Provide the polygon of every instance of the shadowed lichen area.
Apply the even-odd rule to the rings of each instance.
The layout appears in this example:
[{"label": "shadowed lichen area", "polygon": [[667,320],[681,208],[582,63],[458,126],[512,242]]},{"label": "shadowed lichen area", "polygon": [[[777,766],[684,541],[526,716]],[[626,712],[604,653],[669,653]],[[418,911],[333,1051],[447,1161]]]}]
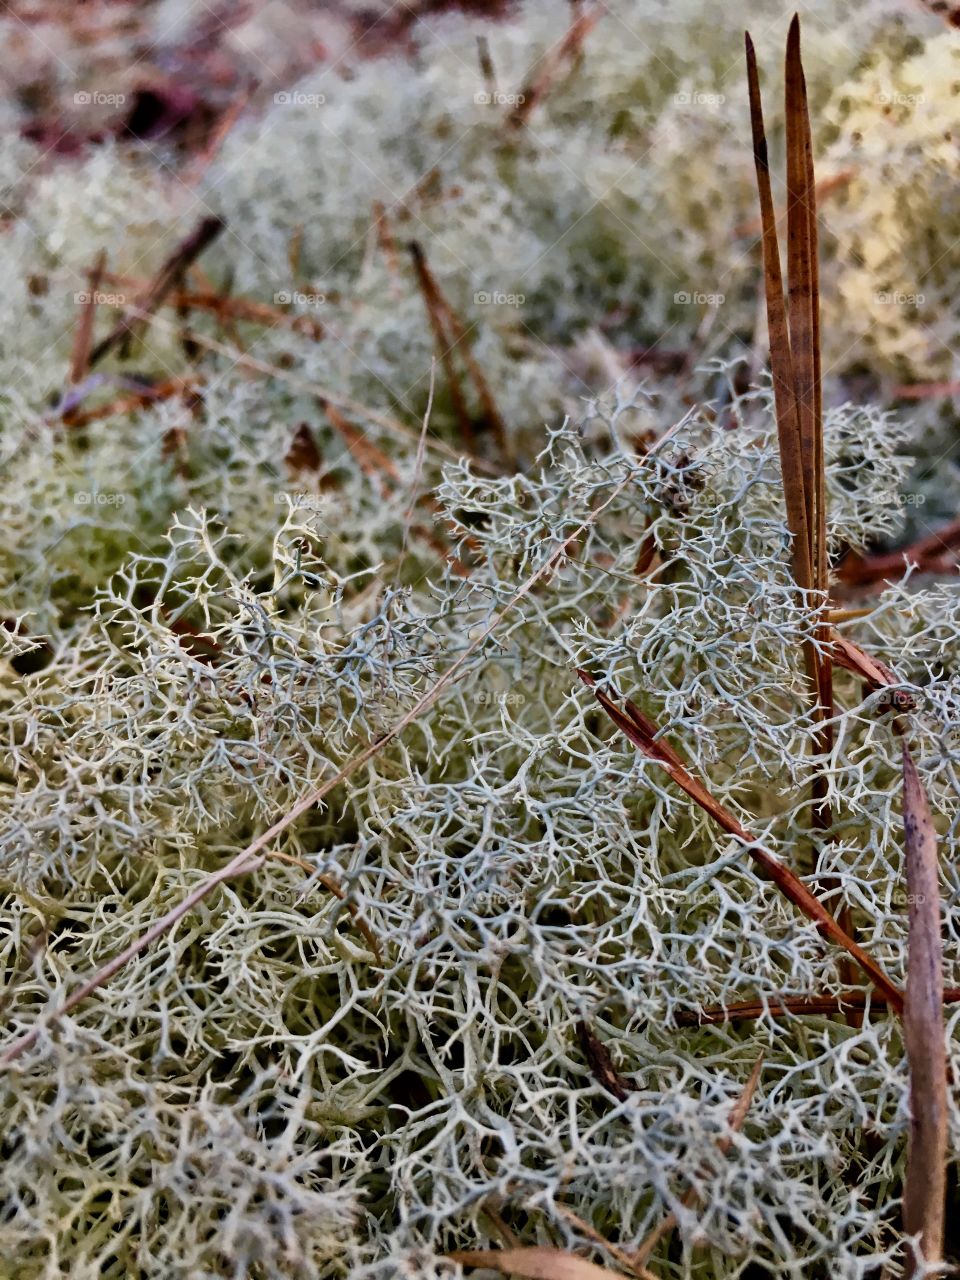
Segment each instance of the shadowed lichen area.
[{"label": "shadowed lichen area", "polygon": [[[741,15],[635,0],[590,24],[523,118],[514,119],[570,26],[570,8],[554,2],[522,5],[499,20],[428,13],[390,55],[343,48],[296,82],[269,79],[189,178],[168,144],[106,142],[56,162],[19,137],[0,142],[4,245],[0,364],[0,697],[6,746],[0,776],[0,1059],[0,1273],[15,1280],[242,1277],[449,1280],[474,1273],[449,1253],[535,1245],[567,1250],[619,1274],[669,1213],[676,1216],[643,1263],[660,1278],[891,1277],[905,1274],[901,1212],[910,1110],[903,1030],[895,1013],[696,802],[610,723],[577,672],[635,700],[720,803],[812,889],[899,987],[907,975],[909,928],[899,730],[891,692],[910,695],[909,738],[937,826],[949,1067],[959,1077],[960,608],[949,551],[870,577],[878,553],[929,535],[957,510],[952,399],[902,400],[899,386],[955,376],[954,240],[960,231],[958,37],[922,5],[814,3],[802,16],[821,199],[827,521],[835,626],[893,672],[883,689],[838,668],[832,752],[820,757],[802,655],[819,634],[794,582],[764,325],[741,18],[766,50],[779,48],[789,14],[765,0]],[[143,307],[150,281],[205,216],[226,224],[158,305]],[[197,904],[64,1014],[70,995],[205,884]],[[143,327],[70,375],[92,296],[97,342],[124,316]],[[772,150],[783,153],[782,80],[764,84]],[[810,794],[825,778],[831,838],[811,839]],[[270,827],[322,787],[327,793],[266,840]],[[152,17],[159,35],[184,7],[163,4]],[[960,1142],[957,1098],[951,1098],[949,1150]],[[761,1052],[759,1083],[732,1125]],[[952,1167],[947,1222],[960,1206]],[[217,879],[250,846],[259,856]],[[721,1011],[758,1001],[749,1019]]]}]

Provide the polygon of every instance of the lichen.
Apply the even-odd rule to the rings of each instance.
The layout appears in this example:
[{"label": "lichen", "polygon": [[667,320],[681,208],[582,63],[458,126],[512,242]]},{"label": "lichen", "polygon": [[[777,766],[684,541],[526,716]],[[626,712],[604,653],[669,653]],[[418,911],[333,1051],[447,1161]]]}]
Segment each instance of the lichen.
[{"label": "lichen", "polygon": [[[753,351],[757,256],[739,226],[755,216],[738,32],[699,6],[643,3],[611,13],[518,135],[484,102],[473,37],[486,33],[501,87],[518,88],[567,9],[532,3],[502,26],[452,16],[420,25],[416,57],[315,74],[234,132],[197,187],[186,189],[145,155],[109,147],[57,174],[34,172],[22,147],[0,154],[8,218],[0,402],[0,695],[7,748],[0,776],[0,959],[9,1039],[39,1027],[37,1041],[2,1070],[0,1247],[18,1280],[120,1277],[446,1277],[461,1273],[445,1254],[518,1240],[604,1254],[577,1218],[629,1251],[672,1210],[679,1224],[650,1260],[657,1274],[711,1280],[747,1274],[863,1277],[902,1267],[898,1215],[907,1128],[907,1071],[896,1017],[869,998],[863,1018],[779,1014],[775,998],[847,991],[840,956],[690,799],[606,723],[576,669],[638,701],[720,800],[838,911],[848,907],[860,942],[902,983],[908,943],[897,738],[881,693],[838,671],[834,754],[818,760],[801,653],[812,617],[795,599],[771,396]],[[871,236],[896,249],[901,281],[936,271],[935,199],[916,140],[942,127],[952,61],[935,20],[891,3],[859,11],[815,5],[805,51],[828,164],[847,166],[854,134],[870,135],[876,84],[924,82],[938,109],[894,113],[898,151],[857,157],[857,176],[824,207],[830,405],[825,426],[832,552],[869,552],[956,497],[951,467],[934,465],[928,419],[845,396],[863,289],[894,287],[886,257],[861,261]],[[857,601],[863,615],[838,625],[889,665],[916,701],[911,735],[939,830],[944,938],[960,934],[958,863],[960,602],[951,584],[910,574]],[[273,325],[190,312],[189,338],[161,312],[127,359],[113,354],[75,395],[90,421],[72,427],[60,404],[86,271],[104,244],[121,293],[149,275],[199,215],[214,208],[229,226],[202,264],[213,284],[276,310]],[[519,466],[507,473],[483,424],[469,458],[409,262],[392,267],[370,228],[374,200],[388,207],[398,246],[419,239],[497,398]],[[382,746],[276,838],[261,865],[229,879],[64,1017],[64,998],[357,755]],[[937,369],[908,309],[864,340],[878,372],[923,377]],[[95,409],[150,377],[197,383],[157,403],[97,418]],[[641,385],[629,351],[656,341],[703,358]],[[834,834],[814,871],[808,801],[813,774],[827,777]],[[905,155],[896,181],[924,188],[899,241],[887,238],[895,201],[882,176]],[[588,1024],[630,1086],[620,1099],[597,1078],[577,1032]],[[718,1144],[761,1048],[766,1055],[757,1095],[725,1154]],[[696,1010],[756,998],[771,1006],[755,1020],[696,1026]],[[953,1078],[960,1078],[957,1004],[946,1009]],[[676,294],[724,294],[711,316]],[[952,342],[951,310],[932,301],[942,341]],[[947,945],[945,984],[960,988],[960,961]],[[909,34],[915,62],[894,60]],[[422,701],[458,660],[456,678]]]}]

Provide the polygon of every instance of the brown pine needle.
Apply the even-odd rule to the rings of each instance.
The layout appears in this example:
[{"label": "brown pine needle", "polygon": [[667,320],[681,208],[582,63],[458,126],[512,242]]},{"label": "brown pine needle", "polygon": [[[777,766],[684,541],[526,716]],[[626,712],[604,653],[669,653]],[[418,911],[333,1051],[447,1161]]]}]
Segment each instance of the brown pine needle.
[{"label": "brown pine needle", "polygon": [[[98,301],[98,296],[105,271],[107,258],[106,250],[101,250],[88,276],[87,289],[87,297],[82,307],[75,331],[71,362],[70,381],[72,385],[77,385],[83,380],[89,370],[91,348]],[[64,420],[70,421],[69,415]]]},{"label": "brown pine needle", "polygon": [[250,98],[249,92],[244,92],[236,97],[223,113],[206,145],[191,164],[181,180],[188,187],[196,186],[218,155],[226,139],[243,112]]},{"label": "brown pine needle", "polygon": [[801,441],[792,353],[781,270],[779,246],[770,180],[767,145],[763,119],[756,57],[751,37],[746,33],[745,38],[753,145],[762,223],[762,245],[765,291],[771,367],[788,526],[792,535],[792,558],[794,578],[802,592],[810,590],[813,584]]},{"label": "brown pine needle", "polygon": [[292,281],[300,280],[300,271],[304,234],[304,223],[298,223],[293,228],[287,252],[287,258],[290,269]]},{"label": "brown pine needle", "polygon": [[475,434],[473,421],[470,417],[453,363],[453,352],[458,351],[472,380],[483,411],[485,426],[492,430],[498,449],[508,468],[513,465],[508,443],[506,426],[488,382],[473,353],[465,326],[443,293],[427,262],[423,249],[417,242],[411,242],[410,250],[434,335],[438,354],[448,379],[455,408],[466,438],[472,440]]},{"label": "brown pine needle", "polygon": [[400,275],[398,251],[389,216],[383,202],[378,200],[373,202],[373,210],[378,243],[390,274],[395,292],[399,290],[399,283]]},{"label": "brown pine needle", "polygon": [[800,59],[798,18],[794,16],[788,35],[785,71],[785,99],[787,172],[787,244],[789,296],[789,335],[793,366],[796,405],[800,434],[801,458],[807,529],[810,540],[810,555],[815,585],[821,589],[818,556],[819,512],[817,501],[819,478],[815,470],[821,424],[816,417],[816,363],[814,349],[818,307],[814,284],[816,253],[816,237],[809,121],[804,77]]},{"label": "brown pine needle", "polygon": [[948,1104],[947,1099],[947,1067],[944,1037],[942,957],[937,841],[925,792],[906,742],[903,747],[903,809],[906,872],[909,907],[909,943],[904,1015],[904,1039],[910,1073],[910,1126],[902,1211],[904,1233],[919,1236],[919,1258],[911,1247],[907,1261],[907,1272],[910,1276],[923,1270],[923,1262],[934,1265],[942,1260],[946,1188]]},{"label": "brown pine needle", "polygon": [[[212,286],[189,289],[177,288],[158,305],[173,307],[180,311],[198,310],[213,313],[223,322],[230,318],[276,327],[284,327],[318,339],[323,336],[323,328],[319,321],[304,315],[297,315],[274,305],[252,299],[217,292]],[[149,282],[141,278],[109,272],[105,277],[108,283],[120,287],[142,291],[149,287]]]},{"label": "brown pine needle", "polygon": [[[785,100],[788,206],[787,211],[789,312],[785,310],[775,214],[773,204],[756,58],[749,34],[746,39],[750,107],[761,214],[765,288],[781,465],[788,521],[793,537],[793,573],[802,595],[812,588],[822,597],[816,635],[821,645],[804,642],[803,653],[818,729],[815,742],[818,755],[827,759],[833,750],[833,687],[831,662],[824,646],[827,628],[822,616],[830,583],[826,538],[825,460],[823,447],[818,244],[811,128],[801,55],[799,19],[795,14],[788,33],[785,72]],[[817,769],[811,783],[811,822],[814,829],[828,834],[832,826],[827,778]],[[846,934],[851,932],[850,912],[844,905],[838,921]],[[844,960],[844,979],[852,981],[852,971]]]},{"label": "brown pine needle", "polygon": [[499,451],[505,460],[505,465],[509,468],[513,466],[512,454],[509,447],[506,425],[501,415],[489,384],[473,353],[468,334],[460,318],[450,306],[445,303],[448,323],[467,369],[474,384],[478,398],[483,409],[485,423],[492,431]]},{"label": "brown pine needle", "polygon": [[516,105],[508,116],[507,123],[512,128],[519,128],[525,125],[532,112],[550,90],[565,62],[575,60],[581,52],[585,38],[603,15],[604,10],[601,4],[592,9],[575,15],[570,27],[560,41],[542,57],[536,70],[531,71],[516,98]]},{"label": "brown pine needle", "polygon": [[874,612],[870,606],[861,608],[841,609],[830,609],[825,612],[825,621],[832,626],[838,625],[846,622],[859,620],[869,616]]},{"label": "brown pine needle", "polygon": [[918,399],[950,397],[960,394],[960,381],[951,380],[927,383],[901,384],[894,386],[891,390],[891,394],[894,398],[909,399]]},{"label": "brown pine needle", "polygon": [[476,40],[479,66],[483,77],[487,93],[492,100],[497,91],[496,73],[487,37],[483,35],[478,35]]},{"label": "brown pine needle", "polygon": [[625,1268],[641,1280],[658,1280],[655,1276],[620,1247],[608,1240],[590,1224],[565,1205],[555,1202],[553,1207],[583,1234],[603,1248]]},{"label": "brown pine needle", "polygon": [[475,434],[472,420],[462,388],[460,378],[453,359],[453,351],[457,343],[454,333],[447,329],[448,308],[434,276],[427,263],[423,248],[415,241],[410,243],[409,250],[433,335],[437,355],[443,368],[461,435],[472,451],[475,446]]},{"label": "brown pine needle", "polygon": [[[830,630],[828,635],[834,660],[836,664],[859,675],[867,684],[873,690],[895,686],[900,683],[895,673],[879,659],[869,654],[853,641]],[[893,704],[897,710],[904,711],[912,709],[916,703],[913,697],[907,690],[903,690],[894,695]]]},{"label": "brown pine needle", "polygon": [[[807,996],[770,995],[765,998],[680,1011],[673,1016],[677,1027],[692,1027],[730,1023],[758,1019],[768,1015],[772,1017],[803,1016],[828,1016],[832,1014],[866,1010],[868,994],[859,990],[847,990],[835,995]],[[944,1005],[960,1003],[960,988],[946,988],[943,993]],[[869,997],[871,1007],[886,1008],[886,1000],[879,992],[871,991]]]},{"label": "brown pine needle", "polygon": [[497,1206],[494,1202],[494,1196],[490,1196],[483,1202],[483,1213],[490,1221],[508,1248],[520,1247],[520,1242],[515,1234],[503,1219]]},{"label": "brown pine needle", "polygon": [[[818,181],[815,187],[816,202],[818,206],[836,192],[843,189],[856,175],[856,169],[848,168]],[[740,237],[756,237],[762,232],[762,222],[760,218],[752,218],[734,227],[733,235]]]},{"label": "brown pine needle", "polygon": [[186,379],[177,378],[145,387],[140,391],[117,397],[97,407],[83,411],[76,409],[63,416],[64,423],[74,428],[83,427],[93,422],[135,411],[148,405],[195,391],[199,385],[196,379]]},{"label": "brown pine needle", "polygon": [[[733,1135],[741,1129],[758,1085],[763,1065],[764,1053],[761,1051],[738,1101],[730,1116],[729,1123],[729,1133],[720,1138],[717,1144],[719,1150],[723,1155],[729,1150],[733,1140]],[[646,1263],[657,1244],[662,1238],[676,1227],[678,1222],[676,1215],[671,1210],[659,1224],[652,1229],[641,1243],[634,1256],[634,1260],[641,1266]],[[681,1202],[685,1207],[690,1207],[698,1199],[696,1188],[692,1186],[685,1192]]]},{"label": "brown pine needle", "polygon": [[853,586],[867,586],[889,580],[896,580],[903,576],[909,565],[914,565],[919,571],[941,573],[956,572],[958,567],[955,555],[951,557],[948,553],[957,551],[960,546],[960,518],[903,549],[869,557],[847,556],[839,568],[839,575],[843,581]]},{"label": "brown pine needle", "polygon": [[188,268],[221,233],[226,225],[221,218],[212,216],[202,219],[190,234],[170,255],[161,266],[146,292],[90,354],[89,364],[91,368],[116,347],[125,350],[132,338],[144,329],[152,314],[179,284]]},{"label": "brown pine needle", "polygon": [[[406,553],[414,510],[420,495],[425,443],[434,399],[436,374],[436,363],[434,359],[431,363],[430,379],[427,404],[424,415],[415,459],[414,474],[410,490],[409,504],[404,516],[404,529],[402,545],[396,573],[398,579]],[[427,498],[429,506],[434,507],[433,494],[428,494]]]},{"label": "brown pine needle", "polygon": [[322,400],[321,405],[329,420],[346,445],[348,451],[367,476],[384,476],[391,482],[391,486],[400,483],[400,477],[396,467],[391,458],[369,439],[361,428],[352,423],[328,400]]},{"label": "brown pine needle", "polygon": [[661,764],[673,780],[725,830],[743,843],[750,855],[791,902],[817,926],[821,933],[846,951],[899,1013],[903,1008],[903,994],[867,952],[857,944],[836,918],[832,916],[794,872],[760,845],[738,821],[685,767],[674,749],[657,735],[660,730],[630,702],[625,702],[622,712],[607,694],[596,688],[592,677],[581,670],[580,678],[592,689],[597,700],[617,726],[647,757]]},{"label": "brown pine needle", "polygon": [[[785,74],[787,154],[789,322],[795,386],[813,586],[825,597],[829,587],[826,540],[825,465],[823,441],[817,215],[811,129],[805,79],[801,61],[799,17],[795,14],[788,33]],[[816,693],[820,720],[829,720],[833,713],[832,682],[829,659],[821,649],[816,655]],[[821,829],[830,829],[831,819],[824,802],[825,781],[818,777],[814,784],[814,820]],[[827,756],[832,748],[832,729],[825,724],[817,740],[820,753]]]}]

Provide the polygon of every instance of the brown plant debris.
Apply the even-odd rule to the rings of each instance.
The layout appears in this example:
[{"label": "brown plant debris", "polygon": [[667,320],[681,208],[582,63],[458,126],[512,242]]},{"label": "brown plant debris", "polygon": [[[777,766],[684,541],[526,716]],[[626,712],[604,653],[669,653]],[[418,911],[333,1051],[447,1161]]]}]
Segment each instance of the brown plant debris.
[{"label": "brown plant debris", "polygon": [[911,1248],[908,1260],[908,1275],[922,1271],[921,1259],[928,1264],[940,1262],[943,1252],[948,1121],[947,1068],[944,1034],[942,958],[937,840],[925,792],[906,742],[903,747],[903,809],[906,873],[909,908],[909,943],[904,1015],[904,1039],[910,1071],[910,1123],[902,1215],[905,1234],[919,1236],[919,1258]]},{"label": "brown plant debris", "polygon": [[562,1250],[542,1246],[515,1249],[460,1251],[449,1254],[449,1259],[461,1266],[492,1269],[504,1274],[522,1277],[526,1280],[608,1280],[617,1273]]},{"label": "brown plant debris", "polygon": [[614,1066],[608,1049],[591,1030],[585,1021],[580,1021],[576,1029],[579,1042],[591,1074],[603,1087],[620,1101],[624,1101],[630,1092],[638,1088],[635,1084],[618,1073]]}]

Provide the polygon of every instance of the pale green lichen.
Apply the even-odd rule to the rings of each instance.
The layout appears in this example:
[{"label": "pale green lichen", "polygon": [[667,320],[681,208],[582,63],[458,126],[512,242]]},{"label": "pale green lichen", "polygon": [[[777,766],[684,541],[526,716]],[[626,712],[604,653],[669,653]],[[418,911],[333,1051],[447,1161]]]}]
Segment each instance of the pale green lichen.
[{"label": "pale green lichen", "polygon": [[[625,304],[613,343],[699,329],[673,293],[729,273],[735,314],[753,316],[756,254],[730,252],[732,228],[754,213],[737,31],[703,22],[703,6],[643,5],[597,27],[578,73],[556,85],[519,143],[479,104],[472,37],[486,31],[503,86],[517,86],[564,9],[549,5],[501,27],[447,18],[420,32],[420,65],[359,63],[351,81],[326,74],[301,89],[329,96],[322,109],[280,104],[231,139],[198,196],[169,185],[117,148],[41,180],[19,148],[2,153],[10,223],[2,398],[0,694],[7,742],[0,782],[0,942],[10,1034],[42,1026],[38,1042],[4,1070],[0,1246],[14,1277],[450,1277],[449,1250],[502,1244],[492,1209],[522,1241],[594,1249],[565,1208],[629,1249],[671,1209],[680,1225],[650,1261],[661,1276],[871,1276],[897,1260],[907,1109],[906,1069],[897,1019],[874,1006],[859,1027],[837,1018],[791,1016],[693,1030],[681,1017],[702,1005],[842,989],[839,957],[668,778],[612,731],[574,674],[580,665],[643,703],[721,800],[798,873],[811,876],[808,819],[812,726],[800,652],[811,625],[793,590],[769,390],[721,362],[645,393],[628,379],[555,425],[593,379],[570,377],[577,337]],[[291,288],[286,249],[303,224],[303,267],[326,338],[240,323],[235,337],[297,381],[263,376],[209,351],[193,366],[163,321],[105,376],[203,374],[203,392],[71,429],[55,419],[85,270],[105,242],[117,274],[144,277],[211,201],[231,223],[204,268],[264,302]],[[833,910],[849,905],[862,942],[901,982],[907,943],[897,739],[875,695],[838,672],[836,750],[826,767],[836,825],[816,884]],[[959,986],[957,681],[960,605],[952,585],[909,580],[886,588],[854,631],[918,699],[912,734],[939,828],[947,986]],[[445,290],[464,315],[524,466],[509,477],[438,458],[438,438],[459,446],[442,368],[421,466],[414,439],[429,390],[432,341],[409,270],[396,279],[364,237],[375,197],[390,203],[437,163],[448,200],[393,213],[399,238],[421,237]],[[931,448],[924,418],[836,402],[826,419],[831,547],[866,550],[956,494],[948,466],[915,483],[909,455]],[[436,702],[281,836],[261,869],[227,882],[66,1018],[48,1019],[71,990],[408,712],[505,605],[506,615]],[[804,39],[815,105],[861,94],[911,22],[934,35],[915,55],[942,66],[935,25],[888,4],[844,20],[824,3]],[[395,476],[352,455],[318,405],[312,383],[396,413],[415,443],[357,411],[349,415],[390,458]],[[835,352],[853,333],[837,302],[852,270],[840,232],[825,244],[824,282]],[[635,1088],[619,1102],[591,1074],[575,1030],[586,1019]],[[767,1060],[744,1126],[725,1156],[716,1147],[761,1047]],[[673,95],[723,86],[729,115],[679,113]],[[517,587],[609,499],[611,503],[535,588],[516,600]],[[879,364],[914,350],[902,333],[871,338]],[[319,468],[290,455],[301,421],[317,443]],[[521,309],[472,302],[480,289],[527,293]],[[954,1080],[960,1068],[956,1005],[947,1010]],[[626,45],[642,9],[646,63]],[[827,153],[846,164],[840,116]],[[110,380],[92,388],[84,406],[118,393]],[[194,319],[197,335],[224,339],[209,319]],[[880,204],[866,164],[856,181]]]},{"label": "pale green lichen", "polygon": [[[890,1253],[905,1126],[905,1070],[895,1020],[877,1011],[859,1028],[817,1018],[683,1032],[670,1028],[677,1011],[758,994],[837,990],[837,959],[688,800],[605,729],[572,674],[584,662],[644,699],[718,795],[801,871],[810,725],[797,653],[809,623],[793,602],[767,397],[753,395],[733,401],[742,426],[730,432],[695,415],[647,462],[564,431],[530,477],[488,481],[451,469],[440,492],[449,513],[472,513],[473,574],[391,593],[384,565],[374,594],[363,577],[337,584],[319,511],[294,505],[259,549],[198,513],[182,512],[161,556],[132,556],[45,671],[26,681],[12,714],[4,844],[8,965],[15,1024],[27,1025],[70,981],[115,954],[261,828],[414,703],[479,622],[629,474],[630,483],[551,579],[513,608],[458,685],[278,845],[305,867],[274,862],[227,886],[9,1069],[5,1239],[27,1275],[55,1274],[61,1252],[75,1274],[432,1274],[434,1252],[490,1238],[490,1196],[529,1240],[578,1240],[557,1206],[564,1203],[622,1241],[636,1242],[694,1180],[705,1204],[679,1212],[684,1248],[669,1273],[732,1276],[750,1257],[776,1270],[853,1275]],[[837,835],[824,860],[871,950],[902,978],[906,937],[895,735],[849,678],[839,686],[838,752],[829,769]],[[889,592],[874,611],[873,644],[922,700],[916,730],[933,803],[951,829],[957,806],[953,704],[960,619],[954,594]],[[827,420],[831,461],[858,447],[857,489],[838,483],[832,496],[834,535],[893,529],[900,508],[876,499],[904,474],[886,418],[848,407]],[[586,1016],[640,1089],[619,1104],[591,1080],[573,1032]],[[710,1149],[761,1045],[769,1054],[759,1094],[729,1159]],[[169,627],[182,614],[218,646],[213,662],[191,656]],[[960,923],[950,835],[941,843],[947,937]],[[342,904],[315,877],[333,873],[377,941],[380,961]],[[641,529],[656,539],[664,563],[643,578],[633,573]],[[340,539],[364,504],[358,495],[338,505]],[[616,436],[629,430],[634,407],[605,412]]]}]

